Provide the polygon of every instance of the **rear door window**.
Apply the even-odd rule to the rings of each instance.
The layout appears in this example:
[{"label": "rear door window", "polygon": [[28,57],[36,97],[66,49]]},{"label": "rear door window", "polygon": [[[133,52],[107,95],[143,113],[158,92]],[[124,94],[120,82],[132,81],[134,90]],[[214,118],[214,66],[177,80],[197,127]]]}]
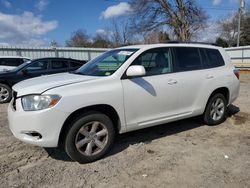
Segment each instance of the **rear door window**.
[{"label": "rear door window", "polygon": [[199,50],[198,48],[188,47],[176,47],[175,50],[175,56],[177,60],[178,64],[178,70],[181,71],[189,71],[202,69],[202,63],[200,55]]},{"label": "rear door window", "polygon": [[205,50],[208,58],[208,67],[210,68],[222,66],[225,64],[223,59],[219,51],[215,49],[207,49]]},{"label": "rear door window", "polygon": [[80,66],[84,65],[79,62],[75,62],[71,61],[68,63],[70,63],[70,67],[77,68],[78,67],[82,67]]},{"label": "rear door window", "polygon": [[68,67],[68,62],[63,60],[52,60],[51,63],[51,68],[54,69],[67,69]]}]

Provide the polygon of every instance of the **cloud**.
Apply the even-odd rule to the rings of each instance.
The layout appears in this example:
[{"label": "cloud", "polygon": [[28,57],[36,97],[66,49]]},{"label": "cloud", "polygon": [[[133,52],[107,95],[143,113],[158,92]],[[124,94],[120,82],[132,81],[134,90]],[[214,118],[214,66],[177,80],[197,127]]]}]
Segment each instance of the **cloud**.
[{"label": "cloud", "polygon": [[100,19],[106,19],[119,16],[129,13],[133,10],[132,9],[129,3],[125,2],[122,2],[118,4],[113,6],[108,7],[106,10],[101,13]]},{"label": "cloud", "polygon": [[11,8],[12,6],[12,4],[7,0],[1,0],[1,4],[5,7],[7,8]]},{"label": "cloud", "polygon": [[103,36],[107,36],[111,34],[113,32],[106,30],[102,29],[98,29],[97,31],[96,29],[96,34]]},{"label": "cloud", "polygon": [[31,41],[37,41],[40,37],[48,32],[57,28],[58,24],[58,22],[54,20],[50,21],[43,21],[41,17],[40,16],[36,16],[31,12],[24,12],[24,13],[20,15],[16,15],[6,14],[0,12],[0,42],[7,43],[15,44],[20,43]]},{"label": "cloud", "polygon": [[49,4],[48,0],[39,0],[35,5],[36,8],[40,11],[41,11],[45,10],[48,4]]},{"label": "cloud", "polygon": [[107,31],[106,33],[106,30],[102,29],[98,29],[97,31],[96,29],[96,33],[102,35],[106,35]]},{"label": "cloud", "polygon": [[222,0],[213,0],[212,4],[215,6],[216,6],[220,5]]}]

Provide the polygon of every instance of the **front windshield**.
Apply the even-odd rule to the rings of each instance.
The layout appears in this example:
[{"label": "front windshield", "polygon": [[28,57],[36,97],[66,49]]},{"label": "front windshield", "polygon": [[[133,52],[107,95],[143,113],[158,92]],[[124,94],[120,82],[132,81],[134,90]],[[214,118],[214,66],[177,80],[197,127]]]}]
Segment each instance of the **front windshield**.
[{"label": "front windshield", "polygon": [[31,62],[32,61],[27,61],[23,63],[16,67],[17,68],[11,69],[14,71],[19,71],[20,70]]},{"label": "front windshield", "polygon": [[130,56],[138,50],[139,49],[115,49],[117,50],[112,50],[105,53],[94,59],[90,61],[86,64],[82,66],[82,67],[75,71],[76,74],[88,75],[93,76],[108,76],[113,74]]}]

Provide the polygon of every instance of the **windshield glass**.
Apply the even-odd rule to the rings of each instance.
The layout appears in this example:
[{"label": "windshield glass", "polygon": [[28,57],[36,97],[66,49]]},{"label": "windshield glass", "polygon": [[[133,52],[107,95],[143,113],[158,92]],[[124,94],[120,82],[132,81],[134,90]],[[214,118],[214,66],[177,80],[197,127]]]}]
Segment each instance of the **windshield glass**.
[{"label": "windshield glass", "polygon": [[93,76],[108,76],[113,74],[130,56],[138,50],[139,49],[115,49],[117,50],[112,50],[105,53],[94,59],[90,61],[86,64],[82,66],[82,67],[75,71],[76,74],[88,75]]},{"label": "windshield glass", "polygon": [[11,70],[14,71],[19,71],[20,70],[31,62],[32,61],[27,61],[25,62],[13,69]]}]

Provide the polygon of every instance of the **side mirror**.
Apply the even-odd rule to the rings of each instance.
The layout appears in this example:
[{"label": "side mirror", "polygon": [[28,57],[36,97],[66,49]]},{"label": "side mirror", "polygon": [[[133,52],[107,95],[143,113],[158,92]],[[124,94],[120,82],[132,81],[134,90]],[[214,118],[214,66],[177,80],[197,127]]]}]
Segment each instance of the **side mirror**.
[{"label": "side mirror", "polygon": [[129,77],[144,76],[146,73],[145,68],[143,66],[139,65],[133,65],[129,67],[126,72],[126,75]]}]

